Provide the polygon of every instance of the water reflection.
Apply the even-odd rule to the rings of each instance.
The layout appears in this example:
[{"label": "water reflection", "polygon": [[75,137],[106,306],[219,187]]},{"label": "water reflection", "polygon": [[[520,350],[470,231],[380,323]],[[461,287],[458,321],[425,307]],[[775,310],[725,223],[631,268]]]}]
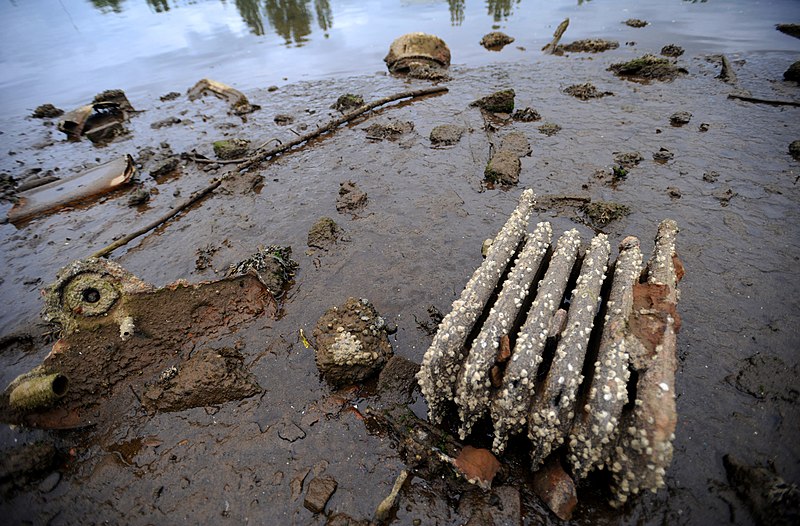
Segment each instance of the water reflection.
[{"label": "water reflection", "polygon": [[512,4],[519,4],[522,0],[487,0],[486,2],[488,10],[488,14],[492,16],[495,22],[499,22],[502,20],[506,20],[512,13]]},{"label": "water reflection", "polygon": [[166,12],[170,9],[169,5],[168,0],[147,0],[147,4],[157,13]]},{"label": "water reflection", "polygon": [[451,20],[451,25],[456,26],[460,26],[464,20],[465,0],[448,0],[450,14]]},{"label": "water reflection", "polygon": [[104,13],[111,12],[118,13],[122,13],[122,4],[125,0],[91,0],[92,5]]},{"label": "water reflection", "polygon": [[264,35],[264,26],[257,2],[253,0],[235,0],[235,5],[242,18],[254,35],[260,36]]}]

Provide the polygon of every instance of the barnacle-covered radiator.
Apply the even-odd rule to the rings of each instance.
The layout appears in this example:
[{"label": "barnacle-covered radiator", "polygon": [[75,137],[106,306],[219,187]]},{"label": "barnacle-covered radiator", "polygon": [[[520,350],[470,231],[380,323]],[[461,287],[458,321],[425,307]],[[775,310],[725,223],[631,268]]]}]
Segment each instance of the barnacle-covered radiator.
[{"label": "barnacle-covered radiator", "polygon": [[665,471],[671,461],[676,417],[674,390],[676,333],[681,323],[676,311],[678,284],[683,272],[675,247],[677,223],[666,219],[659,226],[652,258],[643,270],[639,240],[630,236],[621,241],[616,262],[610,265],[611,246],[605,234],[597,234],[583,253],[579,233],[574,229],[564,233],[551,248],[552,228],[544,221],[526,233],[534,198],[532,190],[524,191],[519,204],[490,247],[485,259],[440,325],[418,373],[419,384],[428,404],[430,421],[440,424],[454,406],[458,413],[460,438],[465,439],[477,422],[488,416],[494,429],[493,451],[502,454],[511,435],[526,433],[531,442],[532,469],[536,470],[559,447],[576,480],[596,469],[608,468],[612,476],[612,504],[619,505],[641,490],[663,487]]}]

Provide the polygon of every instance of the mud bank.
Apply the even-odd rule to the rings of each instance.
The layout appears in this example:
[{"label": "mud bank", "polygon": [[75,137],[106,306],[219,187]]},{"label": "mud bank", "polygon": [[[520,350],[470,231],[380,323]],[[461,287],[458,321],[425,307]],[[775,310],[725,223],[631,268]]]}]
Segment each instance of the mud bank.
[{"label": "mud bank", "polygon": [[[682,285],[677,393],[678,415],[674,459],[666,474],[666,490],[635,497],[621,512],[605,506],[604,485],[590,479],[578,487],[579,503],[571,519],[577,524],[753,523],[748,510],[728,484],[722,457],[730,452],[749,464],[772,462],[785,481],[800,481],[797,395],[773,396],[759,386],[739,387],[759,363],[786,364],[770,370],[792,384],[797,366],[800,240],[800,166],[786,149],[798,136],[798,108],[748,104],[726,98],[732,87],[717,79],[719,63],[697,55],[678,59],[688,73],[666,83],[639,84],[616,78],[607,68],[655,50],[616,49],[591,58],[543,57],[535,63],[468,69],[450,67],[449,93],[388,106],[265,163],[246,177],[237,177],[181,216],[112,254],[112,259],[151,284],[162,286],[182,278],[195,282],[216,278],[264,245],[290,246],[299,265],[275,319],[262,317],[205,345],[236,349],[264,392],[259,397],[153,415],[131,395],[116,415],[100,425],[72,431],[47,432],[2,426],[0,442],[4,454],[39,441],[56,447],[56,461],[26,477],[3,498],[0,511],[15,522],[74,524],[103,520],[132,524],[192,522],[217,518],[278,524],[325,524],[327,512],[369,521],[405,465],[387,435],[369,433],[361,417],[376,398],[369,386],[335,390],[320,378],[306,339],[325,310],[351,297],[368,298],[396,332],[389,337],[395,356],[419,363],[432,338],[417,322],[427,319],[430,305],[445,313],[481,260],[481,242],[497,233],[526,187],[543,196],[578,196],[578,203],[607,201],[626,206],[631,212],[599,228],[616,239],[629,234],[649,240],[662,218],[674,218],[681,227],[681,258],[688,271]],[[300,84],[245,93],[261,109],[245,116],[230,115],[227,102],[215,99],[131,100],[139,112],[124,125],[128,131],[103,148],[86,141],[68,143],[47,118],[0,122],[9,152],[0,158],[0,172],[18,177],[30,170],[66,175],[129,152],[140,166],[139,184],[151,197],[140,206],[127,206],[130,188],[20,226],[0,225],[0,294],[8,307],[1,312],[0,382],[4,385],[42,361],[53,340],[37,316],[42,306],[39,291],[70,261],[85,257],[161,213],[233,167],[215,162],[214,142],[242,137],[257,145],[274,138],[286,140],[340,114],[331,107],[342,93],[359,93],[369,100],[428,84],[378,75]],[[414,476],[399,493],[394,518],[397,524],[462,524],[474,516],[468,502],[488,496],[467,485],[455,494],[437,482]],[[792,57],[780,53],[734,57],[740,86],[766,98],[798,98],[797,86],[778,80]],[[487,189],[483,172],[495,146],[511,131],[525,134],[533,153],[522,157],[518,185],[503,189]],[[531,107],[562,130],[551,137],[538,132],[539,123],[489,119],[469,102],[503,89],[514,89],[517,108]],[[495,481],[495,491],[517,493],[523,523],[559,523],[532,492],[522,471],[511,469]],[[595,233],[574,207],[553,206],[535,211],[530,222],[550,221],[555,233],[577,228],[585,243]],[[334,218],[345,234],[325,251],[307,247],[309,229],[322,216]],[[357,216],[336,211],[340,187],[349,180],[370,197]],[[414,127],[394,141],[369,140],[368,125],[410,121]],[[615,95],[584,102],[563,93],[566,87],[591,81]],[[461,140],[445,148],[431,146],[430,131],[445,123],[465,129]],[[337,483],[321,505],[303,506],[313,479]],[[616,153],[636,151],[643,158],[621,177],[612,177]],[[510,444],[503,464],[520,466],[530,447],[522,440]],[[668,119],[678,110],[692,113],[691,124],[673,128]],[[415,390],[412,407],[417,416],[425,415],[424,401]],[[485,448],[492,438],[473,434],[466,443]],[[664,147],[675,155],[662,164],[651,158]],[[157,170],[167,157],[178,159],[167,173]],[[293,124],[280,127],[274,116],[293,115]],[[151,126],[173,117],[171,126]]]}]

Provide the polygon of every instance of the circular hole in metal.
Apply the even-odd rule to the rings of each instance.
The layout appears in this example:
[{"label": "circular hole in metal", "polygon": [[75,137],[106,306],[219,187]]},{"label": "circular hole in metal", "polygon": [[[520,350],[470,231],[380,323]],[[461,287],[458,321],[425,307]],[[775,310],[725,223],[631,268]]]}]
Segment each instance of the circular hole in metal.
[{"label": "circular hole in metal", "polygon": [[82,300],[87,303],[95,303],[99,301],[101,296],[99,291],[96,288],[90,287],[83,290],[82,295]]},{"label": "circular hole in metal", "polygon": [[67,392],[68,384],[68,380],[66,376],[59,374],[54,379],[52,383],[52,390],[55,395],[59,396],[63,396]]}]

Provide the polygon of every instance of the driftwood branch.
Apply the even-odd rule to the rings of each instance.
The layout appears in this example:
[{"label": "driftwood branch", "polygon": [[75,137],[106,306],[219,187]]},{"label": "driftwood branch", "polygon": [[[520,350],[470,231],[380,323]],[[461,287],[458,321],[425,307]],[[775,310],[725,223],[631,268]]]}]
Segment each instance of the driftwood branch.
[{"label": "driftwood branch", "polygon": [[354,119],[371,110],[388,103],[407,98],[414,98],[448,91],[447,87],[433,87],[403,92],[388,96],[363,105],[319,127],[315,130],[268,150],[261,150],[261,147],[277,139],[271,139],[265,143],[252,155],[241,161],[235,170],[214,181],[204,188],[196,192],[190,197],[165,214],[94,253],[91,257],[105,257],[118,248],[125,245],[134,239],[156,228],[215,191],[226,179],[237,173],[243,173],[259,163],[275,155],[285,152],[298,145],[333,130],[343,124]]},{"label": "driftwood branch", "polygon": [[726,55],[722,54],[724,55],[720,55],[720,59],[722,64],[720,73],[718,77],[725,82],[731,84],[737,84],[737,78],[734,70],[731,64]]},{"label": "driftwood branch", "polygon": [[541,49],[546,54],[551,54],[555,53],[556,49],[561,38],[568,27],[569,23],[569,18],[566,18],[557,28],[554,33],[554,37],[552,41]]},{"label": "driftwood branch", "polygon": [[800,107],[800,102],[796,101],[782,100],[766,99],[760,98],[739,94],[729,94],[727,98],[740,100],[748,102],[755,103],[766,104],[776,106],[789,106]]}]

